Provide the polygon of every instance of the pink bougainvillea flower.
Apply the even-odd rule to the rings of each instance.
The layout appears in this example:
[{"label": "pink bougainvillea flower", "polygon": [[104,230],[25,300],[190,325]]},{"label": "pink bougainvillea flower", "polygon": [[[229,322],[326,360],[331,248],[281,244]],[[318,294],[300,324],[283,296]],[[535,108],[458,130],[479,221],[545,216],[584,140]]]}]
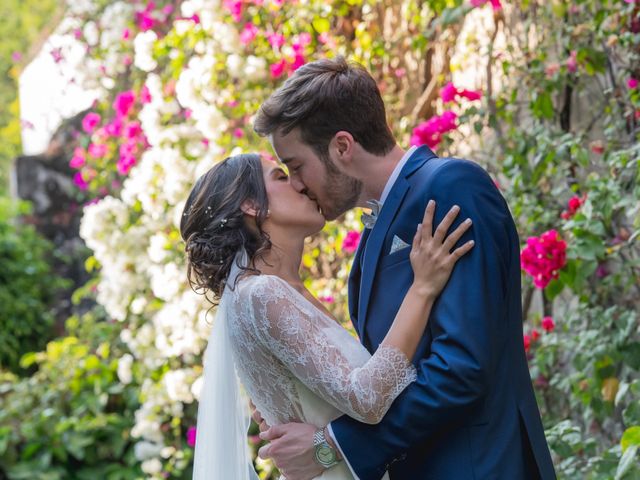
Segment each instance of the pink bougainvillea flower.
[{"label": "pink bougainvillea flower", "polygon": [[628,79],[627,83],[627,87],[632,90],[637,88],[638,86],[638,80],[632,77]]},{"label": "pink bougainvillea flower", "polygon": [[236,138],[240,138],[244,137],[244,131],[240,128],[236,128],[233,133],[233,136]]},{"label": "pink bougainvillea flower", "polygon": [[342,250],[348,253],[354,253],[356,250],[361,236],[360,232],[354,230],[350,230],[347,234],[344,239],[342,245]]},{"label": "pink bougainvillea flower", "polygon": [[22,57],[22,53],[18,52],[19,51],[14,51],[11,56],[11,58],[13,62],[17,62],[21,61]]},{"label": "pink bougainvillea flower", "polygon": [[136,121],[128,122],[124,127],[123,132],[123,136],[129,140],[134,139],[140,135],[142,131],[140,123]]},{"label": "pink bougainvillea flower", "polygon": [[134,105],[135,101],[135,93],[131,90],[125,91],[118,94],[113,104],[113,107],[118,117],[124,117],[128,115],[131,111]]},{"label": "pink bougainvillea flower", "polygon": [[229,12],[233,18],[236,22],[240,21],[242,16],[242,0],[224,0],[223,5]]},{"label": "pink bougainvillea flower", "polygon": [[91,143],[88,148],[88,152],[92,157],[97,158],[102,158],[106,155],[107,151],[107,145],[102,143]]},{"label": "pink bougainvillea flower", "polygon": [[577,51],[573,49],[570,54],[566,61],[566,65],[569,72],[574,73],[576,72],[578,67],[577,58]]},{"label": "pink bougainvillea flower", "polygon": [[81,190],[87,190],[88,186],[88,184],[83,177],[82,172],[79,171],[75,173],[73,180],[75,185]]},{"label": "pink bougainvillea flower", "polygon": [[566,265],[566,251],[567,245],[560,237],[556,230],[550,230],[537,237],[531,237],[527,239],[527,244],[523,249],[521,253],[521,268],[534,279],[534,284],[537,288],[544,289],[552,279],[558,279],[560,270]]},{"label": "pink bougainvillea flower", "polygon": [[287,67],[287,63],[286,60],[282,59],[282,60],[271,65],[270,64],[270,68],[271,78],[276,79],[283,75]]},{"label": "pink bougainvillea flower", "polygon": [[454,86],[452,82],[448,82],[441,90],[440,94],[442,99],[445,103],[454,101],[457,95],[461,97],[466,98],[471,101],[477,100],[481,98],[481,92],[477,91],[470,90],[464,89],[459,89]]},{"label": "pink bougainvillea flower", "polygon": [[523,342],[525,350],[527,353],[530,351],[531,342],[531,338],[530,335],[526,334],[524,334],[523,337]]},{"label": "pink bougainvillea flower", "polygon": [[187,442],[187,444],[191,447],[195,447],[196,442],[197,430],[195,426],[192,426],[188,428],[186,436]]},{"label": "pink bougainvillea flower", "polygon": [[242,44],[247,45],[251,43],[255,38],[259,32],[258,26],[250,22],[246,23],[240,35],[240,40]]},{"label": "pink bougainvillea flower", "polygon": [[552,317],[550,316],[545,316],[542,320],[541,327],[548,333],[549,333],[553,331],[555,327],[555,323]]},{"label": "pink bougainvillea flower", "polygon": [[152,99],[150,92],[147,86],[143,85],[140,92],[140,101],[142,104],[146,104],[151,103]]},{"label": "pink bougainvillea flower", "polygon": [[144,32],[153,29],[155,24],[155,20],[153,16],[153,12],[156,6],[154,1],[149,1],[143,11],[137,11],[135,15],[136,22],[140,30]]},{"label": "pink bougainvillea flower", "polygon": [[290,63],[290,67],[291,71],[295,71],[306,63],[306,60],[304,56],[300,53],[296,53],[293,62]]},{"label": "pink bougainvillea flower", "polygon": [[84,150],[80,147],[75,147],[73,155],[69,163],[69,167],[78,169],[85,165],[86,161],[85,154]]},{"label": "pink bougainvillea flower", "polygon": [[170,16],[173,12],[174,10],[174,6],[170,4],[168,4],[162,8],[162,12],[165,17],[166,17]]},{"label": "pink bougainvillea flower", "polygon": [[559,72],[560,68],[560,64],[556,62],[555,62],[548,64],[545,68],[545,75],[548,77],[552,77],[557,73]]},{"label": "pink bougainvillea flower", "polygon": [[83,130],[87,133],[92,133],[97,127],[100,123],[101,117],[98,113],[90,112],[83,118],[82,122],[82,126]]},{"label": "pink bougainvillea flower", "polygon": [[117,170],[119,174],[124,175],[128,174],[131,169],[136,163],[136,157],[131,155],[125,155],[120,157],[117,163]]},{"label": "pink bougainvillea flower", "polygon": [[58,47],[60,48],[55,48],[50,51],[50,53],[55,63],[59,63],[63,60],[62,49],[62,48]]},{"label": "pink bougainvillea flower", "polygon": [[122,33],[121,39],[124,40],[128,40],[131,36],[131,32],[129,28],[125,28]]},{"label": "pink bougainvillea flower", "polygon": [[490,3],[494,11],[498,10],[502,8],[501,1],[499,0],[470,0],[471,5],[474,7],[479,7],[487,3],[488,2]]},{"label": "pink bougainvillea flower", "polygon": [[567,220],[573,217],[581,206],[583,205],[587,198],[586,194],[581,197],[575,196],[571,197],[568,202],[568,209],[561,214],[561,218]]},{"label": "pink bougainvillea flower", "polygon": [[329,295],[327,296],[320,296],[319,299],[320,300],[323,302],[330,303],[330,304],[335,302],[335,298],[333,296]]},{"label": "pink bougainvillea flower", "polygon": [[122,132],[123,124],[122,120],[120,118],[116,118],[106,125],[105,126],[105,132],[110,136],[120,136]]},{"label": "pink bougainvillea flower", "polygon": [[540,332],[536,329],[534,328],[531,332],[531,341],[533,342],[537,341],[540,337]]},{"label": "pink bougainvillea flower", "polygon": [[267,39],[270,44],[273,48],[278,49],[284,45],[285,41],[285,39],[283,35],[279,33],[272,33],[268,35],[267,34]]},{"label": "pink bougainvillea flower", "polygon": [[452,111],[445,111],[442,115],[433,117],[414,128],[412,134],[410,141],[411,145],[426,145],[430,148],[436,148],[442,140],[442,136],[446,133],[457,128],[456,123],[457,115]]}]

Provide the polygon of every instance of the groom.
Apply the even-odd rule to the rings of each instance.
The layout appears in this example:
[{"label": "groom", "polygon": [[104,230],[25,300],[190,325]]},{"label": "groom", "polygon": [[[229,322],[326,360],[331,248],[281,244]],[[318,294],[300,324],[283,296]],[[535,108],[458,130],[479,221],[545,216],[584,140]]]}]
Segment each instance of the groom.
[{"label": "groom", "polygon": [[287,165],[293,187],[316,201],[329,221],[356,206],[373,206],[372,216],[368,216],[349,279],[349,312],[363,345],[373,353],[384,338],[414,277],[409,259],[411,240],[429,199],[437,201],[436,226],[454,204],[462,207],[458,219],[472,218],[474,226],[458,243],[474,238],[476,247],[458,262],[444,291],[435,305],[414,360],[419,378],[398,397],[380,424],[366,425],[344,415],[325,426],[294,423],[272,427],[260,435],[271,442],[262,448],[259,455],[272,458],[288,480],[312,479],[339,461],[346,461],[356,479],[379,480],[387,470],[392,480],[553,479],[555,475],[533,391],[523,345],[519,250],[519,239],[507,205],[485,170],[470,161],[437,157],[426,145],[406,151],[398,146],[386,122],[385,108],[375,81],[365,69],[339,58],[315,61],[298,69],[261,107],[253,127],[259,135],[268,136],[280,161]]}]

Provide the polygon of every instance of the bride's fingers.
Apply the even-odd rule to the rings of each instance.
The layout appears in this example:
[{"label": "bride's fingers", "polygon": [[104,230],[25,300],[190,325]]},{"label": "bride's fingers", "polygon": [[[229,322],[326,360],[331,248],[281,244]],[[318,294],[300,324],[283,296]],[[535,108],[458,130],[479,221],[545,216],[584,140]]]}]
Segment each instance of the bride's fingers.
[{"label": "bride's fingers", "polygon": [[433,230],[433,220],[435,212],[436,202],[433,200],[429,200],[423,216],[422,226],[423,238],[427,239],[431,238]]},{"label": "bride's fingers", "polygon": [[438,244],[442,244],[446,234],[448,230],[452,225],[460,210],[460,206],[454,205],[445,216],[438,226],[433,236],[434,240],[436,240]]},{"label": "bride's fingers", "polygon": [[465,244],[454,251],[451,253],[450,257],[454,263],[471,250],[475,244],[476,243],[472,240],[469,241],[465,243]]},{"label": "bride's fingers", "polygon": [[444,247],[447,252],[450,252],[454,247],[467,230],[472,226],[472,221],[468,218],[457,227],[452,233],[448,235],[443,244]]},{"label": "bride's fingers", "polygon": [[422,224],[418,224],[416,232],[413,239],[412,250],[412,252],[417,252],[418,249],[420,245],[422,236]]}]

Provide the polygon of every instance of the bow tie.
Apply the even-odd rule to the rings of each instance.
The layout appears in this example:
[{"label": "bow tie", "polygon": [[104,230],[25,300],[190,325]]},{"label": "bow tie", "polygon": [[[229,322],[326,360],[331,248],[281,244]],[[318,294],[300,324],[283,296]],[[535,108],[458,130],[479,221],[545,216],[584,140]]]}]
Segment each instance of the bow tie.
[{"label": "bow tie", "polygon": [[374,225],[378,217],[380,210],[383,204],[377,200],[373,199],[366,202],[371,210],[371,214],[362,213],[361,220],[365,228],[373,228]]}]

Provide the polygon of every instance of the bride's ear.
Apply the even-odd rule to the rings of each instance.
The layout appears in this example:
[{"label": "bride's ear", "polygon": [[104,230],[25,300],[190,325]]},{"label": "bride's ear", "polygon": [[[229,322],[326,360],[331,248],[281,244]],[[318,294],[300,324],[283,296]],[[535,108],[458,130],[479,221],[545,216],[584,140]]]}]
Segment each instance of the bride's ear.
[{"label": "bride's ear", "polygon": [[257,210],[253,201],[249,200],[245,200],[241,205],[241,209],[244,214],[248,216],[252,217],[255,219],[257,216]]}]

